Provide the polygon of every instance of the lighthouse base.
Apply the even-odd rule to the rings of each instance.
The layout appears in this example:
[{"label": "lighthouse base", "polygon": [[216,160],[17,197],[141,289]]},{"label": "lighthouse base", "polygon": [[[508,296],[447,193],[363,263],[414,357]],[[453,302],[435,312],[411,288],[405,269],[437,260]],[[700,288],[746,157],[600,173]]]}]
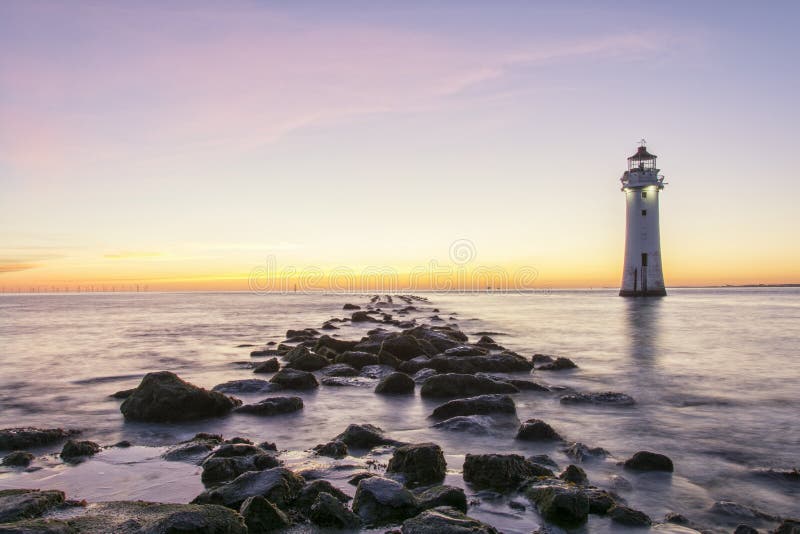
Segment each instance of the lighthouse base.
[{"label": "lighthouse base", "polygon": [[662,297],[667,296],[666,289],[650,289],[645,291],[637,290],[620,290],[619,296],[626,297]]}]

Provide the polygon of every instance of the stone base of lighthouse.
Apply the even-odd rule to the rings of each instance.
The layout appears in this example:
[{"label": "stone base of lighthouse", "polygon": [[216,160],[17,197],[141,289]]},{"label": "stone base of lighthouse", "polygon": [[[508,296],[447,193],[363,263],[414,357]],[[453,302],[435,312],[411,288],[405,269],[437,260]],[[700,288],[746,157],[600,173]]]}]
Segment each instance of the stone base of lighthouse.
[{"label": "stone base of lighthouse", "polygon": [[663,289],[649,289],[645,291],[624,290],[620,290],[619,296],[626,297],[660,297],[667,296],[666,289],[662,288]]}]

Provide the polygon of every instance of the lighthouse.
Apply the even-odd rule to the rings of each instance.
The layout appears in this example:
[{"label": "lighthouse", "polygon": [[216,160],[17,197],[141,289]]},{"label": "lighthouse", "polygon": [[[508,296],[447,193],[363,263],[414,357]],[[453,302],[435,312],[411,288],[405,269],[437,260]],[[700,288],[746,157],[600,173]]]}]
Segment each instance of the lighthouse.
[{"label": "lighthouse", "polygon": [[656,165],[656,156],[648,152],[644,139],[635,154],[627,159],[628,167],[620,179],[626,203],[626,231],[624,263],[620,296],[666,296],[661,257],[659,221],[659,196],[664,187],[664,177],[659,175],[659,170]]}]

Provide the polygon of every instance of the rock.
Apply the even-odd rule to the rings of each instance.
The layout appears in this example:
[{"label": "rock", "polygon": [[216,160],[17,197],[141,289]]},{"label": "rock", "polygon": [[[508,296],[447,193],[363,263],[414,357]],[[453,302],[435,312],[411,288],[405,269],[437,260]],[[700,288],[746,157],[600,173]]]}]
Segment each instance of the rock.
[{"label": "rock", "polygon": [[341,387],[373,387],[375,380],[363,377],[325,377],[321,379],[321,384],[326,386]]},{"label": "rock", "polygon": [[378,322],[369,312],[365,311],[355,311],[351,316],[351,323],[368,322]]},{"label": "rock", "polygon": [[502,380],[516,387],[521,391],[534,391],[549,392],[550,388],[536,382],[528,380],[516,379],[506,379]]},{"label": "rock", "polygon": [[492,426],[492,421],[490,416],[456,416],[434,424],[432,427],[444,430],[460,432],[468,432],[474,435],[484,435],[489,434]]},{"label": "rock", "polygon": [[263,393],[280,389],[280,387],[265,380],[257,379],[246,379],[242,380],[234,380],[219,384],[213,387],[212,391],[228,394],[240,394]]},{"label": "rock", "polygon": [[253,372],[256,373],[273,373],[279,371],[280,367],[280,363],[277,359],[273,357],[260,363],[254,367]]},{"label": "rock", "polygon": [[2,459],[2,466],[19,467],[28,467],[35,457],[32,453],[24,451],[12,451]]},{"label": "rock", "polygon": [[203,433],[199,433],[191,439],[171,447],[162,455],[162,458],[168,461],[182,461],[196,463],[200,463],[212,450],[223,442],[222,436]]},{"label": "rock", "polygon": [[658,471],[673,472],[674,468],[671,459],[664,455],[647,451],[640,451],[624,462],[625,468],[633,470],[644,471]]},{"label": "rock", "polygon": [[547,521],[564,526],[576,526],[586,522],[590,508],[588,499],[585,493],[578,489],[564,484],[545,484],[531,486],[525,490],[525,494],[536,506],[539,512]]},{"label": "rock", "polygon": [[385,365],[397,369],[403,362],[392,354],[386,350],[381,349],[378,353],[378,363],[381,365]]},{"label": "rock", "polygon": [[244,519],[247,528],[247,532],[257,533],[261,532],[266,533],[275,531],[289,526],[291,522],[287,516],[272,503],[263,497],[259,496],[254,496],[246,499],[241,506],[240,510],[240,514]]},{"label": "rock", "polygon": [[338,529],[359,529],[361,522],[360,517],[351,511],[338,499],[328,493],[323,492],[318,495],[316,500],[311,507],[309,517],[313,523],[323,527],[332,527]]},{"label": "rock", "polygon": [[[271,349],[255,350],[250,353],[251,358],[252,357],[278,356],[281,353],[276,349],[269,348]],[[274,344],[274,342],[270,342],[270,344]]]},{"label": "rock", "polygon": [[207,485],[217,484],[235,479],[240,475],[249,471],[257,471],[277,467],[280,463],[277,458],[258,447],[248,444],[225,444],[202,462],[203,471],[201,477],[202,482]]},{"label": "rock", "polygon": [[632,491],[633,487],[631,483],[625,478],[619,475],[612,475],[610,478],[610,482],[611,486],[614,490],[621,491]]},{"label": "rock", "polygon": [[444,354],[448,356],[462,357],[471,356],[482,356],[487,355],[489,351],[485,349],[479,347],[464,345],[453,347],[445,350]]},{"label": "rock", "polygon": [[30,427],[21,427],[19,428],[8,428],[0,430],[0,450],[18,450],[48,445],[68,438],[79,433],[77,430],[67,430],[60,428],[42,429]]},{"label": "rock", "polygon": [[346,444],[338,440],[333,440],[327,443],[315,446],[313,449],[317,455],[335,458],[343,458],[348,455],[348,448]]},{"label": "rock", "polygon": [[418,511],[418,506],[416,500],[412,494],[398,482],[385,478],[376,476],[360,480],[356,491],[353,504],[353,510],[361,519],[365,523],[369,525],[378,525],[390,523],[397,523],[415,515]]},{"label": "rock", "polygon": [[360,310],[361,308],[360,306],[348,303],[347,303],[343,305],[343,310]]},{"label": "rock", "polygon": [[322,335],[317,341],[314,349],[317,353],[321,347],[325,347],[334,351],[338,354],[348,350],[352,350],[358,343],[358,341],[348,341],[337,339],[327,335]]},{"label": "rock", "polygon": [[438,485],[419,492],[415,495],[417,499],[420,509],[429,509],[444,506],[448,506],[466,513],[467,509],[467,501],[464,489],[446,485]]},{"label": "rock", "polygon": [[381,350],[389,352],[395,357],[400,360],[406,361],[426,354],[418,341],[415,337],[408,335],[402,334],[384,339],[381,346]]},{"label": "rock", "polygon": [[640,511],[627,507],[623,505],[617,504],[609,510],[607,514],[614,522],[629,526],[650,526],[652,523],[651,519],[647,515]]},{"label": "rock", "polygon": [[516,408],[514,402],[508,395],[490,394],[449,401],[435,408],[432,414],[433,418],[449,418],[457,416],[482,415],[493,414],[498,413],[516,415]]},{"label": "rock", "polygon": [[120,409],[126,419],[143,421],[164,422],[190,420],[225,415],[242,402],[238,399],[229,397],[221,393],[205,390],[182,380],[172,372],[162,371],[147,374],[132,394],[121,404]]},{"label": "rock", "polygon": [[85,513],[69,519],[69,525],[73,528],[68,532],[79,532],[83,534],[126,533],[157,534],[206,533],[247,534],[247,529],[242,518],[235,512],[219,506],[203,506],[187,504],[170,504],[139,501],[114,501],[90,504],[85,508]]},{"label": "rock", "polygon": [[381,445],[397,445],[399,442],[386,437],[382,429],[376,426],[369,424],[350,424],[345,431],[333,439],[343,442],[349,447],[359,449],[369,449]]},{"label": "rock", "polygon": [[299,495],[292,505],[296,509],[305,515],[309,513],[313,504],[321,493],[326,493],[332,496],[342,503],[348,502],[351,498],[326,480],[316,480],[306,485],[301,491]]},{"label": "rock", "polygon": [[320,334],[316,329],[312,328],[305,328],[300,330],[289,329],[286,333],[286,338],[312,338]]},{"label": "rock", "polygon": [[563,438],[547,423],[538,419],[529,419],[521,424],[515,439],[530,441],[545,441],[562,440]]},{"label": "rock", "polygon": [[294,396],[292,397],[272,397],[261,400],[257,403],[244,405],[236,408],[235,412],[268,416],[289,413],[303,409],[303,400],[299,397]]},{"label": "rock", "polygon": [[581,468],[570,463],[563,472],[559,474],[559,479],[578,485],[584,485],[588,483],[588,478],[585,471]]},{"label": "rock", "polygon": [[551,457],[546,454],[539,454],[527,458],[526,460],[530,463],[549,468],[558,469],[558,465]]},{"label": "rock", "polygon": [[346,364],[333,364],[325,367],[322,371],[325,376],[336,377],[353,377],[358,375],[359,371],[350,365]]},{"label": "rock", "polygon": [[325,357],[309,351],[303,347],[297,347],[303,350],[290,359],[287,357],[288,362],[285,366],[288,368],[296,369],[304,371],[316,371],[330,365],[330,361]]},{"label": "rock", "polygon": [[463,479],[478,489],[491,489],[502,491],[514,489],[524,480],[534,475],[533,466],[525,460],[522,456],[514,454],[467,454],[463,466]]},{"label": "rock", "polygon": [[531,363],[523,357],[509,352],[479,356],[459,356],[437,355],[426,362],[425,366],[435,369],[440,372],[447,373],[472,374],[482,372],[501,372],[505,373],[520,372],[529,372],[533,367]]},{"label": "rock", "polygon": [[598,393],[575,393],[566,395],[560,398],[560,402],[564,404],[591,404],[617,406],[631,406],[635,404],[635,400],[627,394],[615,392],[600,392]]},{"label": "rock", "polygon": [[446,462],[442,450],[437,444],[432,443],[407,444],[396,449],[388,464],[386,472],[399,474],[403,476],[406,485],[425,485],[443,481],[446,473]]},{"label": "rock", "polygon": [[559,357],[554,360],[550,362],[545,363],[537,367],[537,370],[551,371],[560,370],[573,369],[578,367],[573,361],[568,358],[564,357]]},{"label": "rock", "polygon": [[780,524],[774,531],[774,534],[800,534],[800,521],[793,519],[784,519]]},{"label": "rock", "polygon": [[415,372],[412,378],[416,383],[420,384],[432,376],[436,375],[438,373],[436,370],[428,368],[424,368]]},{"label": "rock", "polygon": [[361,472],[355,474],[348,479],[348,484],[352,485],[357,486],[360,481],[364,479],[373,477],[378,476],[376,473],[368,472]]},{"label": "rock", "polygon": [[347,364],[359,370],[368,365],[378,365],[378,357],[374,354],[368,352],[356,351],[346,351],[336,357],[335,363],[340,364]]},{"label": "rock", "polygon": [[110,395],[110,397],[121,400],[128,398],[134,391],[134,388],[130,389],[127,389],[118,391]]},{"label": "rock", "polygon": [[417,516],[404,521],[401,528],[401,534],[498,534],[498,531],[489,525],[467,516],[457,509],[445,506],[424,511]]},{"label": "rock", "polygon": [[584,488],[584,493],[587,497],[589,501],[589,512],[594,514],[603,515],[607,514],[609,510],[617,504],[614,496],[607,491],[592,487]]},{"label": "rock", "polygon": [[574,442],[566,448],[562,450],[567,456],[579,462],[600,458],[604,458],[610,455],[608,451],[600,447],[591,448],[584,444],[579,442]]},{"label": "rock", "polygon": [[377,364],[375,365],[366,365],[361,369],[360,376],[373,379],[380,379],[393,373],[394,369],[390,367],[382,365]]},{"label": "rock", "polygon": [[740,524],[735,529],[733,534],[759,534],[758,530],[748,525]]},{"label": "rock", "polygon": [[532,363],[535,364],[551,363],[557,358],[551,355],[541,354],[534,354],[531,359]]},{"label": "rock", "polygon": [[10,489],[6,490],[0,490],[0,523],[6,523],[40,516],[48,510],[63,503],[65,496],[63,492],[52,490],[43,491],[30,489]]},{"label": "rock", "polygon": [[60,455],[62,459],[68,461],[77,459],[83,457],[92,456],[97,453],[100,452],[101,448],[97,443],[90,441],[79,441],[69,440],[63,447]]},{"label": "rock", "polygon": [[270,380],[271,383],[278,384],[286,389],[303,390],[313,389],[320,386],[315,376],[309,372],[293,369],[288,369],[284,368],[274,375]]},{"label": "rock", "polygon": [[382,378],[375,389],[375,393],[384,394],[396,394],[413,393],[415,388],[415,381],[405,373],[394,372]]},{"label": "rock", "polygon": [[520,392],[517,388],[509,384],[495,381],[487,378],[463,374],[446,373],[432,376],[423,383],[420,392],[422,397],[459,397],[498,393],[515,393]]},{"label": "rock", "polygon": [[304,485],[304,479],[286,468],[276,467],[262,471],[249,471],[240,475],[232,481],[216,488],[207,490],[194,499],[193,503],[200,504],[219,504],[231,508],[238,509],[248,497],[261,495],[282,509],[296,499]]}]

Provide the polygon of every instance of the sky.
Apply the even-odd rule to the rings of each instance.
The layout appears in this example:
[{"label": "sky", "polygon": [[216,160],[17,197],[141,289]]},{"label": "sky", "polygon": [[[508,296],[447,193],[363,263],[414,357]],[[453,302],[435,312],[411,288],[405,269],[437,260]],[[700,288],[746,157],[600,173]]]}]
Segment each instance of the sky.
[{"label": "sky", "polygon": [[800,82],[797,2],[472,2],[468,1],[258,2],[138,2],[6,0],[0,2],[0,286],[5,291],[82,289],[245,290],[282,280],[322,287],[346,283],[366,286],[377,271],[428,287],[467,272],[491,272],[496,288],[524,280],[528,287],[613,287],[620,284],[626,212],[618,178],[643,137],[668,182],[660,198],[662,255],[667,286],[800,282],[797,152]]}]

